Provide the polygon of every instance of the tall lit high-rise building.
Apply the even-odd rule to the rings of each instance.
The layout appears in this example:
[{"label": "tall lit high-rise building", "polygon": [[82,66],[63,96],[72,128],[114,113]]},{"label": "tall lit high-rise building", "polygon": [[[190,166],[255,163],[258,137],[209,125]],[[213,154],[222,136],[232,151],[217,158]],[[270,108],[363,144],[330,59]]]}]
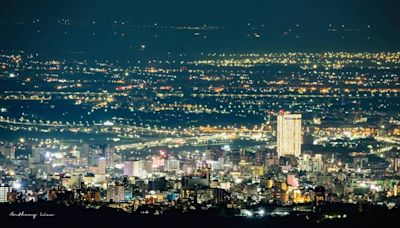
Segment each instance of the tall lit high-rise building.
[{"label": "tall lit high-rise building", "polygon": [[143,160],[139,160],[135,161],[125,161],[124,164],[124,175],[130,176],[141,177],[145,174],[144,169],[144,164]]},{"label": "tall lit high-rise building", "polygon": [[5,158],[12,160],[16,159],[15,158],[15,153],[16,147],[12,145],[10,146],[2,146],[1,148],[1,152]]},{"label": "tall lit high-rise building", "polygon": [[125,200],[125,187],[121,184],[118,183],[114,185],[109,185],[107,189],[107,201],[111,201],[112,200],[114,202],[121,202]]},{"label": "tall lit high-rise building", "polygon": [[12,192],[12,187],[10,186],[6,186],[8,185],[1,184],[0,187],[0,203],[4,203],[8,201],[7,197],[8,195],[8,193]]},{"label": "tall lit high-rise building", "polygon": [[45,152],[44,148],[40,147],[32,147],[32,153],[29,158],[29,163],[32,164],[40,164],[44,162],[44,156]]},{"label": "tall lit high-rise building", "polygon": [[81,157],[88,157],[89,155],[89,151],[90,147],[89,144],[85,143],[83,144],[82,144],[80,152]]},{"label": "tall lit high-rise building", "polygon": [[301,135],[302,135],[301,128],[301,118],[302,118],[301,114],[292,114],[282,111],[281,111],[277,118],[277,153],[279,157],[284,156],[294,156],[299,157],[301,153],[301,146],[302,142]]},{"label": "tall lit high-rise building", "polygon": [[110,146],[106,146],[108,147],[104,148],[104,154],[106,161],[107,166],[109,167],[114,166],[114,162],[115,152],[116,152],[114,147]]},{"label": "tall lit high-rise building", "polygon": [[165,160],[164,171],[168,171],[179,170],[180,168],[180,162],[179,160],[174,158],[169,158],[171,159]]},{"label": "tall lit high-rise building", "polygon": [[107,165],[106,160],[104,157],[102,157],[98,159],[98,174],[105,174],[106,172]]}]

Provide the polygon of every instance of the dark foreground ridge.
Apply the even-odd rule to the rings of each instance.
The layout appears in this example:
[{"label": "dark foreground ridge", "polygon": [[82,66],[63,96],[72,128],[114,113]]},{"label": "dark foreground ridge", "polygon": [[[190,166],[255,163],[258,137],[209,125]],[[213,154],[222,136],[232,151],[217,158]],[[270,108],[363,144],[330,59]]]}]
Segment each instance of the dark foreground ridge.
[{"label": "dark foreground ridge", "polygon": [[331,212],[332,214],[345,212],[349,215],[347,219],[321,219],[321,213],[316,213],[305,216],[293,215],[282,217],[272,217],[268,216],[261,218],[251,218],[232,216],[225,212],[221,212],[222,209],[204,211],[196,211],[183,214],[179,212],[171,212],[159,216],[128,213],[110,208],[103,207],[99,209],[88,209],[78,206],[68,206],[61,204],[46,202],[32,203],[4,204],[0,205],[0,212],[1,222],[4,227],[96,227],[206,227],[315,227],[382,227],[396,224],[400,218],[400,210],[397,208],[389,210],[383,207],[375,206],[368,206],[361,212],[357,210],[358,206],[352,205],[339,204],[333,205],[326,205],[321,208],[320,212]]}]

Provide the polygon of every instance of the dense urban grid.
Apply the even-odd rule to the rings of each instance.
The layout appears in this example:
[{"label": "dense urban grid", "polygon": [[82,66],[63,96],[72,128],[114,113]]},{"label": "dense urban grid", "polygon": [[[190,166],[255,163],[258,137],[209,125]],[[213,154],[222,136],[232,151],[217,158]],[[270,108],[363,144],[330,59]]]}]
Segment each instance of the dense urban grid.
[{"label": "dense urban grid", "polygon": [[163,215],[174,212],[189,213],[196,211],[218,211],[227,215],[261,219],[271,217],[301,216],[313,222],[351,219],[351,215],[343,210],[320,211],[327,205],[355,205],[359,212],[370,206],[381,206],[390,210],[399,206],[400,156],[400,133],[399,96],[400,52],[367,53],[333,52],[314,53],[298,52],[234,54],[230,53],[203,53],[196,55],[181,54],[153,60],[122,61],[91,58],[81,59],[49,59],[39,54],[19,51],[0,51],[0,141],[1,145],[0,170],[0,203],[42,202],[47,201],[73,206],[96,209],[107,207],[139,214]]}]

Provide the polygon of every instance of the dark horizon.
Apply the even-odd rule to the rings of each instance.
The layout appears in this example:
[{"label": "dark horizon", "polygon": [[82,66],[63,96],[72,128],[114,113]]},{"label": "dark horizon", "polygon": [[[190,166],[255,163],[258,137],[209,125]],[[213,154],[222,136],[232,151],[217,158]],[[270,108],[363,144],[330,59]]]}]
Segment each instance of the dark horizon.
[{"label": "dark horizon", "polygon": [[3,34],[0,38],[0,50],[21,50],[61,56],[66,54],[83,52],[94,53],[98,56],[116,56],[122,57],[162,55],[168,53],[198,54],[202,52],[223,52],[232,53],[257,52],[280,52],[297,51],[310,52],[343,51],[355,52],[370,51],[400,51],[397,45],[400,38],[400,21],[396,12],[400,5],[397,1],[360,0],[348,1],[291,1],[287,0],[278,2],[250,1],[219,1],[215,3],[211,1],[192,2],[178,1],[161,1],[139,2],[119,1],[111,3],[107,1],[72,1],[56,2],[42,0],[33,2],[27,1],[5,1],[0,11],[0,28]]}]

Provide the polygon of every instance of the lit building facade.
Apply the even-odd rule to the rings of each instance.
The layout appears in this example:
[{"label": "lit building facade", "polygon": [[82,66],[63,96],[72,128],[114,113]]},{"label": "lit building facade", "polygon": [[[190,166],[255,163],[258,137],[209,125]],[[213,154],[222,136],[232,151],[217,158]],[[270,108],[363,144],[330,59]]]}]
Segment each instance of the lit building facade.
[{"label": "lit building facade", "polygon": [[0,203],[3,203],[8,202],[8,193],[12,192],[12,187],[4,185],[0,185]]},{"label": "lit building facade", "polygon": [[301,147],[302,141],[301,134],[302,136],[301,127],[301,121],[302,117],[301,114],[291,114],[283,111],[278,114],[277,120],[277,153],[279,157],[284,156],[292,156],[299,157],[301,153]]},{"label": "lit building facade", "polygon": [[144,170],[144,164],[143,160],[139,160],[135,161],[125,161],[124,166],[124,175],[128,176],[143,177],[145,173]]}]

